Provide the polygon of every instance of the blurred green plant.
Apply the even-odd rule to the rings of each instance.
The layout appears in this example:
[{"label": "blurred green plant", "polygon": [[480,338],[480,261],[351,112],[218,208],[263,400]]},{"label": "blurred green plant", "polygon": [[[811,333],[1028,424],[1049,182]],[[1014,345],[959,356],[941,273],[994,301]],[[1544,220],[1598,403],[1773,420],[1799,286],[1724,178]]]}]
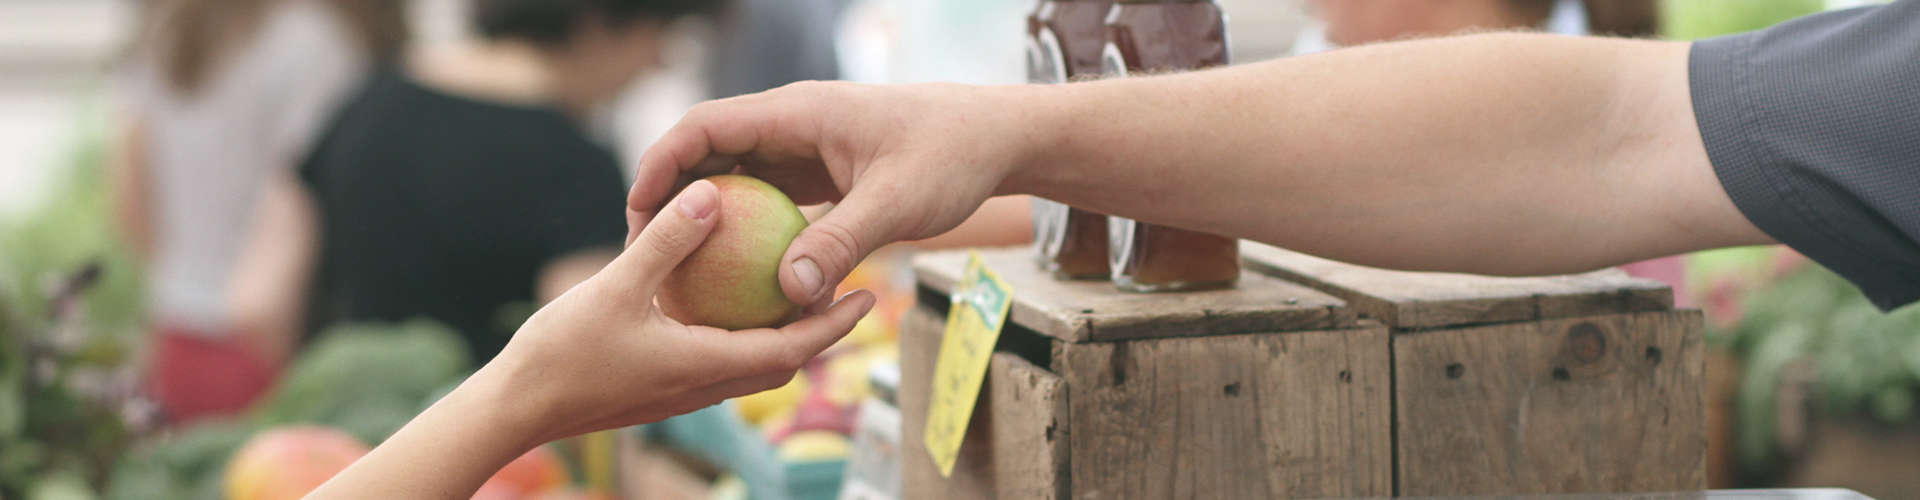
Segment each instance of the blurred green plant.
[{"label": "blurred green plant", "polygon": [[98,108],[82,107],[81,124],[63,164],[46,166],[57,171],[42,203],[0,222],[0,498],[88,498],[88,485],[100,483],[132,439],[131,421],[137,420],[129,355],[135,350],[143,290],[135,259],[120,245],[110,222],[111,207],[106,181],[106,134]]},{"label": "blurred green plant", "polygon": [[421,402],[451,382],[462,379],[472,364],[463,341],[453,330],[429,320],[420,319],[402,323],[345,325],[327,330],[298,357],[257,410],[256,418],[266,425],[313,423],[342,429],[369,443],[381,442],[422,408]]},{"label": "blurred green plant", "polygon": [[319,425],[343,430],[370,444],[379,443],[468,375],[472,364],[463,340],[450,329],[427,319],[401,323],[344,325],[325,331],[295,359],[271,393],[241,418],[200,424],[149,440],[133,450],[116,467],[106,499],[177,500],[219,498],[226,464],[232,453],[255,434],[269,428],[300,424]]},{"label": "blurred green plant", "polygon": [[1826,4],[1825,0],[1665,0],[1660,3],[1661,23],[1665,38],[1680,40],[1691,40],[1760,29],[1791,19],[1824,10]]},{"label": "blurred green plant", "polygon": [[1883,314],[1843,277],[1815,265],[1804,265],[1783,275],[1776,283],[1756,288],[1741,299],[1743,314],[1736,324],[1712,332],[1720,344],[1744,361],[1736,402],[1738,439],[1736,445],[1743,470],[1753,477],[1764,477],[1787,457],[1782,434],[1798,432],[1793,428],[1807,425],[1804,421],[1783,421],[1782,415],[1799,415],[1802,406],[1827,417],[1849,421],[1866,420],[1895,425],[1914,422],[1916,393],[1920,391],[1920,304]]},{"label": "blurred green plant", "polygon": [[314,424],[340,428],[371,444],[383,440],[434,399],[466,376],[472,364],[462,339],[451,330],[430,321],[342,326],[322,333],[295,359],[271,393],[244,416],[144,436],[152,411],[138,399],[132,354],[142,348],[143,288],[138,261],[115,232],[107,162],[109,146],[102,112],[86,107],[75,142],[41,203],[0,222],[0,499],[91,499],[100,487],[109,499],[220,499],[222,471],[230,454],[260,430],[281,425]]},{"label": "blurred green plant", "polygon": [[49,281],[97,263],[102,269],[101,281],[83,296],[82,315],[92,333],[108,341],[123,342],[137,338],[137,326],[144,317],[142,275],[138,260],[123,242],[114,227],[112,198],[107,180],[109,142],[103,114],[89,107],[85,113],[64,165],[53,166],[57,172],[42,203],[10,219],[0,220],[0,293],[12,298],[16,310],[23,312],[22,327],[45,328],[49,297],[47,288]]}]

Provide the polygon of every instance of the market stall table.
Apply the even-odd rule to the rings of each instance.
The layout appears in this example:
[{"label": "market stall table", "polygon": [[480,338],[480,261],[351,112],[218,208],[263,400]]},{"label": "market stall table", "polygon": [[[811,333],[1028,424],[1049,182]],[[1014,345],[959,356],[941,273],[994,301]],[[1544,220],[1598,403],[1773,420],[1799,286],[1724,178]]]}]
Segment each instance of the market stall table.
[{"label": "market stall table", "polygon": [[1673,311],[1666,287],[1610,273],[1528,279],[1393,274],[1257,246],[1246,249],[1249,266],[1234,289],[1174,294],[1134,294],[1115,291],[1109,282],[1058,282],[1035,269],[1027,249],[983,251],[984,260],[1014,289],[1013,303],[951,477],[941,477],[923,445],[930,382],[951,292],[961,278],[968,256],[960,252],[925,254],[915,261],[921,299],[902,324],[901,409],[907,498],[1112,498],[1169,496],[1184,498],[1360,497],[1478,494],[1696,490],[1704,488],[1701,326],[1697,312]]}]

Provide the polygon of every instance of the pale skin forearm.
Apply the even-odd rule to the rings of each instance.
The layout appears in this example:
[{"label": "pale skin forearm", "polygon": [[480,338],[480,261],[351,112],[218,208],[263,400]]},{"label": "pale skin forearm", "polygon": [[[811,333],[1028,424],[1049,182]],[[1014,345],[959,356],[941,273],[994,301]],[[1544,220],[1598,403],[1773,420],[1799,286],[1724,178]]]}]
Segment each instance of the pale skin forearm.
[{"label": "pale skin forearm", "polygon": [[151,259],[154,248],[154,227],[147,213],[153,205],[151,180],[146,159],[146,135],[141,121],[137,116],[127,122],[121,134],[114,158],[110,179],[113,195],[115,224],[121,235],[140,259]]},{"label": "pale skin forearm", "polygon": [[1687,83],[1687,44],[1502,34],[1373,46],[1310,57],[1178,75],[1011,90],[1027,119],[1039,124],[1034,155],[1011,174],[1001,191],[1034,193],[1090,209],[1254,239],[1333,258],[1386,267],[1514,274],[1571,272],[1698,249],[1768,241],[1733,208],[1710,169],[1692,113]]},{"label": "pale skin forearm", "polygon": [[541,443],[595,431],[649,423],[716,404],[722,400],[771,389],[789,382],[800,367],[845,335],[876,303],[871,292],[857,291],[837,301],[814,304],[803,317],[781,327],[729,331],[677,322],[654,307],[654,298],[669,273],[703,243],[724,209],[717,187],[703,180],[686,187],[675,204],[600,271],[544,306],[523,324],[503,351],[462,384],[308,497],[318,499],[405,498],[469,498],[496,470]]},{"label": "pale skin forearm", "polygon": [[509,394],[499,373],[504,367],[489,365],[414,419],[364,457],[307,496],[311,499],[405,498],[424,499],[461,499],[471,497],[476,489],[505,464],[543,442],[547,430],[538,428],[529,412],[534,405],[521,395]]}]

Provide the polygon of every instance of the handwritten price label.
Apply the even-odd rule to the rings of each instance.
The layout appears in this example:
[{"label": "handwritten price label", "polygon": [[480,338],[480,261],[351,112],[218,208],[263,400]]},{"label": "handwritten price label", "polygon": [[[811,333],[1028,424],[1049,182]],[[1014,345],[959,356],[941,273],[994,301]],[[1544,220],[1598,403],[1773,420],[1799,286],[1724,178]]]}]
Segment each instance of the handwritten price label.
[{"label": "handwritten price label", "polygon": [[924,439],[927,448],[943,477],[950,477],[981,388],[992,353],[1010,308],[1011,288],[983,263],[980,254],[971,253],[962,284],[955,289],[943,340],[936,362]]}]

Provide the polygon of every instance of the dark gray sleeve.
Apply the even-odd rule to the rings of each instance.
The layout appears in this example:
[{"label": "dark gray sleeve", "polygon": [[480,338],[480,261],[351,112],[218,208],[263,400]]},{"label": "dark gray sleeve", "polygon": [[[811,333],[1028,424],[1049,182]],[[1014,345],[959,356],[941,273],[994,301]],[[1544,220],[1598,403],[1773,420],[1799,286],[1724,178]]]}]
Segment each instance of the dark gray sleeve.
[{"label": "dark gray sleeve", "polygon": [[1880,308],[1891,309],[1920,300],[1920,183],[1920,0],[1904,0],[1890,5],[1833,12],[1792,21],[1765,30],[1701,41],[1692,46],[1689,71],[1694,109],[1711,163],[1735,206],[1761,230],[1857,284]]}]

